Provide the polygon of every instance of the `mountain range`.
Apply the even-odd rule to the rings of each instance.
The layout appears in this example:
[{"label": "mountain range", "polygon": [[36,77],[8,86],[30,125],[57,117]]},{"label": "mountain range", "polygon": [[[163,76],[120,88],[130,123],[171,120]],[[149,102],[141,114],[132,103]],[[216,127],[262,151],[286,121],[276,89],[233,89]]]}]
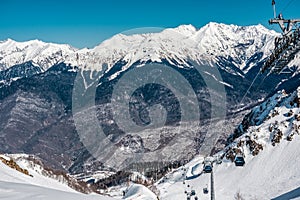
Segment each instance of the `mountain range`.
[{"label": "mountain range", "polygon": [[[140,34],[118,34],[91,49],[76,49],[69,45],[47,43],[36,40],[25,42],[17,42],[10,39],[0,42],[0,138],[0,153],[23,153],[36,155],[52,168],[64,170],[72,174],[92,174],[102,170],[114,170],[129,168],[137,161],[142,163],[155,162],[184,162],[191,159],[197,154],[210,155],[224,148],[228,142],[227,138],[241,121],[245,113],[268,97],[283,89],[288,93],[295,91],[299,84],[298,66],[300,61],[298,54],[281,75],[259,73],[264,61],[274,47],[274,39],[280,35],[260,25],[246,27],[214,23],[210,23],[200,29],[187,25],[166,29],[159,32]],[[108,145],[106,150],[95,141],[86,141],[87,138],[101,129],[106,139],[104,145]],[[148,155],[133,161],[132,155]],[[108,158],[101,157],[102,152],[107,152]],[[122,124],[129,118],[134,123]],[[200,116],[190,114],[197,110]],[[91,124],[95,118],[98,123]],[[124,94],[118,100],[118,94]],[[94,111],[97,117],[91,116]],[[138,128],[131,129],[131,125]],[[84,135],[78,133],[83,130]],[[158,153],[160,159],[156,161]],[[122,102],[126,102],[125,108]]]}]

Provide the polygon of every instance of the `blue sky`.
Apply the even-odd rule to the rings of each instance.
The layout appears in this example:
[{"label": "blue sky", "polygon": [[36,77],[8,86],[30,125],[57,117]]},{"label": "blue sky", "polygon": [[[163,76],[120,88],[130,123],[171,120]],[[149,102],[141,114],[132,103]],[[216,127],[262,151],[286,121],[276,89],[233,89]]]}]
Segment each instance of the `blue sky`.
[{"label": "blue sky", "polygon": [[[211,21],[229,24],[245,25],[262,24],[269,28],[276,28],[267,24],[267,20],[273,16],[271,4],[271,0],[212,0],[208,1],[194,0],[175,0],[171,1],[165,0],[153,0],[149,1],[139,0],[56,0],[0,0],[1,11],[0,14],[0,40],[11,38],[18,41],[23,41],[33,39],[39,39],[48,42],[63,43],[67,43],[79,48],[86,47],[93,47],[113,35],[130,29],[148,27],[175,27],[182,24],[191,24],[198,28],[206,24]],[[300,0],[276,0],[277,11],[283,10],[284,17],[300,18]]]}]

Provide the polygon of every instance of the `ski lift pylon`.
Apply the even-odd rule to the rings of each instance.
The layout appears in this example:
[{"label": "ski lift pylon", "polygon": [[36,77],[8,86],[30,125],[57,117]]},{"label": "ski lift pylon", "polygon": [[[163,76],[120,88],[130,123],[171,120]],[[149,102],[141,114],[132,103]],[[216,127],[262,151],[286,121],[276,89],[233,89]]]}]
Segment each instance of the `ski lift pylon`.
[{"label": "ski lift pylon", "polygon": [[272,4],[274,12],[274,18],[269,20],[269,24],[278,24],[282,32],[282,36],[279,38],[275,38],[275,48],[271,54],[266,60],[260,72],[263,73],[267,70],[276,73],[280,73],[288,64],[300,50],[300,30],[298,26],[297,28],[297,23],[299,23],[300,19],[284,19],[281,13],[276,18],[275,0],[272,0]]}]

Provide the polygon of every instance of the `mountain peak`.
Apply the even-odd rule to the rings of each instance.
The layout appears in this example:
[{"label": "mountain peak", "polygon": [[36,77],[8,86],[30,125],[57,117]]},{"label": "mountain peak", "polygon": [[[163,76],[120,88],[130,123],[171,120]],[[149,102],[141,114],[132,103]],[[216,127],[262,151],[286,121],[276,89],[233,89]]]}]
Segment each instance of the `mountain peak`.
[{"label": "mountain peak", "polygon": [[173,30],[178,31],[178,32],[187,36],[189,36],[194,35],[197,31],[197,30],[193,25],[189,24],[190,25],[181,25],[176,28],[172,29]]},{"label": "mountain peak", "polygon": [[7,40],[0,42],[0,53],[1,51],[0,70],[4,70],[12,66],[23,63],[28,61],[32,61],[43,69],[46,69],[54,64],[60,60],[62,60],[64,55],[69,55],[73,53],[77,50],[69,45],[61,44],[47,43],[36,39],[23,42],[19,42],[9,38]]},{"label": "mountain peak", "polygon": [[[238,68],[243,69],[246,64],[246,60],[255,53],[260,52],[268,53],[270,48],[273,44],[272,40],[278,33],[267,29],[261,25],[251,26],[246,26],[228,25],[221,23],[211,22],[198,30],[192,24],[185,25],[181,25],[175,28],[170,28],[160,31],[162,32],[134,34],[129,35],[125,34],[118,34],[100,44],[92,49],[78,50],[67,45],[47,43],[37,40],[33,40],[25,42],[19,42],[9,39],[5,42],[0,43],[0,51],[2,51],[0,66],[5,69],[11,66],[32,60],[35,63],[45,69],[55,63],[63,61],[69,64],[78,65],[78,63],[92,67],[94,64],[89,64],[87,60],[90,56],[86,55],[90,53],[97,56],[90,62],[104,62],[111,66],[121,60],[125,60],[129,65],[138,61],[149,61],[174,60],[182,66],[186,64],[185,60],[190,59],[197,61],[203,59],[213,60],[221,56],[226,58],[231,56],[235,61]],[[80,62],[76,61],[79,57],[75,55],[79,55]],[[98,68],[94,70],[102,70]]]}]

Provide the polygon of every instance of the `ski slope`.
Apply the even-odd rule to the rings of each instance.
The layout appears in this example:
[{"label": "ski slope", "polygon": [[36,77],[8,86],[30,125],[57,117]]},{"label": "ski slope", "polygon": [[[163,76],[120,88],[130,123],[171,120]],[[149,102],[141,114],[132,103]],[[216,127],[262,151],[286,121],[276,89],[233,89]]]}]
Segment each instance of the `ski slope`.
[{"label": "ski slope", "polygon": [[[150,190],[146,187],[142,185],[132,183],[128,186],[123,187],[121,186],[117,188],[117,191],[108,193],[115,198],[100,195],[98,194],[90,194],[88,195],[79,193],[66,185],[68,184],[58,180],[43,175],[42,169],[40,165],[33,166],[25,159],[21,159],[27,155],[19,154],[9,155],[9,157],[5,155],[0,155],[4,159],[8,160],[12,157],[16,159],[16,163],[22,168],[27,170],[31,176],[26,175],[16,170],[11,168],[0,161],[0,199],[19,200],[54,200],[52,199],[60,200],[64,200],[68,199],[73,200],[107,200],[114,199],[137,200],[157,200],[156,195]],[[123,198],[122,191],[126,191],[126,194]]]},{"label": "ski slope", "polygon": [[[296,189],[300,186],[300,173],[298,166],[300,163],[300,136],[296,136],[294,140],[290,142],[286,141],[282,141],[278,146],[274,147],[270,145],[267,145],[263,152],[256,156],[246,156],[246,163],[244,167],[236,167],[232,162],[224,162],[220,165],[214,164],[214,170],[215,194],[216,199],[234,199],[235,194],[240,193],[246,200],[251,199],[258,199],[262,200],[272,199]],[[185,191],[189,192],[192,190],[196,190],[196,195],[200,200],[210,199],[210,194],[203,194],[203,188],[207,187],[210,193],[210,174],[203,174],[193,179],[188,180],[180,179],[181,174],[177,173],[178,176],[157,185],[161,194],[160,198],[164,200],[179,200],[186,199]],[[193,162],[198,164],[192,165],[188,164],[186,167],[188,170],[203,162],[203,158],[196,158]]]},{"label": "ski slope", "polygon": [[0,181],[0,199],[15,200],[55,200],[53,199],[60,200],[67,200],[65,199],[74,200],[108,200],[113,198],[104,197],[99,195],[93,194],[95,195],[87,195],[76,193],[68,192],[60,190],[51,189],[34,185],[24,183],[20,183],[8,182]]},{"label": "ski slope", "polygon": [[79,193],[74,190],[70,188],[66,185],[56,180],[49,178],[43,176],[31,169],[29,172],[33,177],[24,174],[15,170],[0,162],[0,199],[15,200],[54,200],[52,199],[61,200],[69,199],[72,200],[109,200],[114,198],[105,197],[100,195],[95,194],[87,195]]},{"label": "ski slope", "polygon": [[157,200],[157,198],[155,194],[147,188],[145,186],[137,184],[132,184],[127,188],[125,196],[124,195],[123,199],[128,200]]},{"label": "ski slope", "polygon": [[[299,168],[300,160],[300,130],[300,87],[297,90],[290,94],[281,91],[268,99],[260,105],[254,108],[250,114],[246,116],[239,128],[243,130],[243,134],[232,143],[229,147],[240,148],[245,155],[246,164],[242,167],[238,167],[233,163],[225,158],[221,164],[213,166],[215,199],[235,199],[235,195],[240,194],[245,200],[260,199],[258,200],[271,199],[277,200],[292,199],[300,199],[300,172]],[[164,180],[157,183],[157,187],[160,191],[160,198],[166,200],[177,200],[187,199],[187,194],[194,190],[196,191],[196,195],[200,200],[211,199],[210,194],[203,194],[203,188],[207,187],[210,193],[211,177],[209,173],[201,173],[201,168],[204,158],[199,155],[183,167],[168,174]],[[263,150],[261,150],[254,156],[246,142],[248,138],[252,141],[263,146]],[[274,139],[279,130],[283,136],[275,143]],[[225,150],[214,156],[219,156],[227,151]],[[250,126],[246,127],[247,122]],[[293,138],[289,141],[289,137]]]}]

